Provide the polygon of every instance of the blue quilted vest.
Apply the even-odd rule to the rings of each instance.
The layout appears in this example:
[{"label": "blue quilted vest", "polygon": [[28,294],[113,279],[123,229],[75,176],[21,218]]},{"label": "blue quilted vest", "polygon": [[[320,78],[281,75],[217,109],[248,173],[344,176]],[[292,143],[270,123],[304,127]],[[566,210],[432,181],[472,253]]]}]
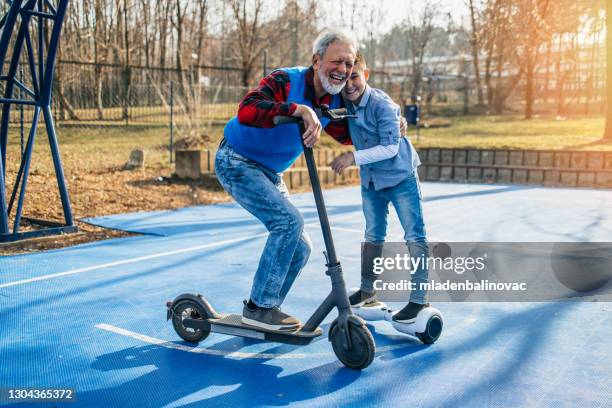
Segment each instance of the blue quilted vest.
[{"label": "blue quilted vest", "polygon": [[[290,167],[303,151],[298,126],[294,124],[281,125],[273,128],[259,128],[246,126],[239,123],[238,118],[234,117],[227,124],[224,130],[224,136],[230,146],[239,154],[250,159],[279,174]],[[312,103],[304,97],[306,82],[305,77],[308,67],[294,67],[280,69],[289,75],[290,83],[290,89],[287,101],[312,107]],[[332,95],[331,108],[341,108],[341,95]],[[319,118],[324,129],[330,121],[326,118]]]}]

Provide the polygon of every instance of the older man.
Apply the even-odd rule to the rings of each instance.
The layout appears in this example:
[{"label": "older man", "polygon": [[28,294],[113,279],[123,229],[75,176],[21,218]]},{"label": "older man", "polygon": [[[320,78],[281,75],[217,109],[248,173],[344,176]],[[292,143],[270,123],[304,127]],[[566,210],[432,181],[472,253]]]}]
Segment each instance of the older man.
[{"label": "older man", "polygon": [[339,94],[351,74],[358,47],[351,35],[338,31],[330,31],[322,34],[314,41],[312,63],[309,68],[297,67],[279,69],[262,79],[258,87],[247,94],[240,105],[237,117],[232,118],[226,125],[216,158],[216,173],[221,184],[238,203],[262,222],[270,232],[255,275],[249,300],[244,302],[242,321],[246,324],[271,330],[295,330],[301,325],[297,319],[281,311],[280,306],[296,278],[308,260],[311,250],[310,240],[304,230],[303,217],[289,199],[289,193],[282,179],[282,172],[291,166],[303,151],[297,126],[274,126],[273,119],[277,116],[301,117],[305,125],[304,144],[310,148],[318,142],[322,128],[339,143],[351,144],[347,122],[331,123],[325,120],[321,123],[313,109],[324,104],[334,108],[343,107],[343,101]]},{"label": "older man", "polygon": [[[296,330],[300,323],[296,318],[282,312],[279,307],[296,278],[308,260],[311,250],[310,240],[304,230],[303,218],[297,209],[288,199],[288,191],[282,179],[281,173],[292,165],[303,151],[297,126],[274,126],[273,120],[275,116],[293,116],[303,118],[306,130],[303,137],[306,146],[313,146],[318,142],[322,126],[313,109],[325,103],[334,109],[343,105],[339,94],[351,72],[357,49],[356,43],[352,37],[342,32],[325,32],[314,41],[312,64],[310,68],[296,67],[277,70],[261,80],[259,87],[249,92],[241,102],[237,116],[228,122],[216,158],[216,170],[220,183],[237,202],[262,222],[270,232],[254,278],[249,301],[245,301],[242,320],[246,324],[273,330]],[[325,127],[325,131],[341,143],[351,144],[347,123],[334,124],[330,123]]]}]

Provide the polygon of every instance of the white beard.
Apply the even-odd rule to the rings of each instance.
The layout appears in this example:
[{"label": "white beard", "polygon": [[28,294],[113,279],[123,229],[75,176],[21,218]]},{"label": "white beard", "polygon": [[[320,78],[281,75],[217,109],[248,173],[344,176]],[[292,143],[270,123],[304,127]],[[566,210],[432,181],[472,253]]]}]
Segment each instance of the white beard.
[{"label": "white beard", "polygon": [[319,70],[317,74],[325,91],[331,95],[335,95],[341,92],[346,83],[346,81],[343,83],[339,85],[335,85],[331,84],[327,76],[323,75],[323,73]]}]

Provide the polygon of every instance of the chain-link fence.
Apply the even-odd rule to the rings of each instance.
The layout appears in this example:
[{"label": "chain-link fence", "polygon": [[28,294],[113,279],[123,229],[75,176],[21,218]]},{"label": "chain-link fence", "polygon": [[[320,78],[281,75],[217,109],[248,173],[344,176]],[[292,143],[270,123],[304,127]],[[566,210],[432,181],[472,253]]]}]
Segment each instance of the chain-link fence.
[{"label": "chain-link fence", "polygon": [[[240,69],[225,67],[192,67],[182,70],[136,66],[126,67],[119,65],[62,61],[58,63],[54,95],[54,113],[58,122],[74,125],[91,126],[110,124],[168,125],[171,111],[176,125],[192,129],[225,121],[233,115],[247,88],[240,86],[242,79]],[[495,112],[500,102],[506,110],[519,112],[525,107],[526,81],[524,77],[509,89],[512,77],[509,73],[487,80],[481,78],[482,105],[479,100],[477,83],[473,74],[425,74],[416,82],[414,76],[391,71],[373,70],[369,82],[371,86],[383,89],[400,105],[412,104],[414,94],[420,98],[424,114],[431,117],[461,115],[471,113]],[[535,113],[562,115],[601,113],[605,107],[605,79],[602,72],[582,72],[561,78],[546,72],[538,72],[533,79]],[[20,120],[19,113],[15,112],[12,118],[14,123]],[[499,97],[504,93],[509,94],[504,98]]]},{"label": "chain-link fence", "polygon": [[[439,117],[489,113],[493,114],[508,113],[522,113],[525,106],[526,78],[522,78],[513,84],[514,78],[510,76],[491,78],[487,88],[485,80],[481,77],[482,104],[479,100],[477,83],[473,75],[426,75],[421,78],[418,95],[424,116]],[[604,113],[606,105],[605,94],[606,88],[605,71],[580,75],[573,78],[564,77],[560,79],[540,71],[533,79],[533,95],[534,113],[551,116],[574,116]],[[413,90],[414,80],[413,76],[379,71],[373,71],[368,82],[371,86],[385,90],[398,104],[413,104]]]}]

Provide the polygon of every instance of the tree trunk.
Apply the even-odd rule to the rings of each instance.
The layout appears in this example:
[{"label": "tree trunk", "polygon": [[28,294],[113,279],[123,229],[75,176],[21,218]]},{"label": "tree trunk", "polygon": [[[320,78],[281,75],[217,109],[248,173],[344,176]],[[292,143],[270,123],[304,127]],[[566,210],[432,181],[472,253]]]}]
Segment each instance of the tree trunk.
[{"label": "tree trunk", "polygon": [[524,74],[524,67],[520,67],[519,72],[512,78],[506,81],[506,83],[502,84],[500,76],[498,76],[498,83],[496,89],[494,101],[494,109],[496,114],[502,114],[505,106],[506,101],[511,94],[512,93]]},{"label": "tree trunk", "polygon": [[148,0],[141,0],[142,12],[144,26],[143,27],[144,46],[145,60],[145,65],[148,69],[150,66],[150,41],[149,30],[150,6]]},{"label": "tree trunk", "polygon": [[[166,67],[166,60],[168,41],[168,22],[170,19],[170,11],[171,3],[168,1],[159,0],[156,6],[161,12],[161,17],[159,20],[159,65],[162,69]],[[161,88],[164,88],[165,84],[166,75],[166,71],[162,70],[161,74],[160,85]]]},{"label": "tree trunk", "polygon": [[97,61],[94,68],[95,82],[94,86],[95,96],[95,100],[97,115],[98,120],[104,120],[103,101],[102,94],[103,86],[102,82],[103,82],[102,68]]},{"label": "tree trunk", "polygon": [[252,67],[248,65],[244,65],[242,68],[241,72],[242,86],[245,87],[249,87],[249,78],[251,77]]},{"label": "tree trunk", "polygon": [[491,81],[492,75],[491,68],[492,70],[492,55],[493,51],[491,49],[487,54],[485,65],[485,83],[487,94],[487,105],[490,109],[492,105],[493,101],[493,89]]},{"label": "tree trunk", "polygon": [[193,100],[190,87],[184,67],[183,60],[183,55],[184,23],[187,10],[182,7],[181,0],[176,0],[175,9],[176,7],[176,26],[175,24],[177,39],[176,46],[175,59],[176,69],[178,77],[181,94],[185,99],[185,109],[188,114],[193,110]]},{"label": "tree trunk", "polygon": [[479,42],[478,38],[473,0],[469,0],[470,16],[471,16],[472,32],[471,44],[475,78],[477,90],[478,100],[478,106],[482,106],[484,103],[484,99],[483,92],[481,84],[480,76],[479,57]]},{"label": "tree trunk", "polygon": [[612,47],[612,0],[607,0],[606,13],[607,41],[607,87],[607,96],[606,94],[607,102],[606,125],[605,127],[604,140],[612,141],[612,51],[611,53]]},{"label": "tree trunk", "polygon": [[556,82],[557,90],[557,115],[561,116],[563,112],[564,102],[564,88],[565,72],[562,72],[561,64],[562,58],[562,48],[563,34],[559,35],[558,49],[558,53],[556,67],[556,72],[557,78]]},{"label": "tree trunk", "polygon": [[543,86],[542,96],[544,104],[548,104],[548,99],[550,75],[550,68],[552,51],[553,41],[552,39],[547,42],[547,48],[545,64],[545,75],[544,79]]},{"label": "tree trunk", "polygon": [[95,65],[94,70],[94,82],[95,102],[98,120],[102,120],[103,118],[102,83],[103,79],[102,74],[102,68],[100,65],[100,54],[99,50],[100,44],[100,32],[104,24],[104,14],[102,0],[96,0],[95,5],[95,14],[93,46],[94,52],[94,61]]},{"label": "tree trunk", "polygon": [[124,97],[122,113],[122,119],[126,120],[126,125],[129,118],[129,99],[131,82],[130,59],[129,60],[130,52],[129,47],[130,47],[128,27],[128,17],[127,13],[128,11],[127,0],[123,0],[123,28],[125,53],[124,84]]},{"label": "tree trunk", "polygon": [[412,77],[411,97],[412,96],[418,96],[420,92],[421,84],[421,77],[422,69],[421,65],[416,62],[413,62]]},{"label": "tree trunk", "polygon": [[533,115],[534,93],[535,62],[537,59],[537,52],[528,49],[526,76],[525,103],[525,119],[532,119]]},{"label": "tree trunk", "polygon": [[[55,69],[55,73],[54,80],[60,102],[60,106],[64,113],[67,112],[69,120],[79,120],[79,118],[75,112],[73,107],[68,100],[64,93],[63,68],[62,64],[57,64]],[[59,60],[61,55],[61,47],[58,51],[58,55],[57,60]],[[63,116],[62,119],[66,119]],[[62,115],[65,116],[65,114]]]}]

